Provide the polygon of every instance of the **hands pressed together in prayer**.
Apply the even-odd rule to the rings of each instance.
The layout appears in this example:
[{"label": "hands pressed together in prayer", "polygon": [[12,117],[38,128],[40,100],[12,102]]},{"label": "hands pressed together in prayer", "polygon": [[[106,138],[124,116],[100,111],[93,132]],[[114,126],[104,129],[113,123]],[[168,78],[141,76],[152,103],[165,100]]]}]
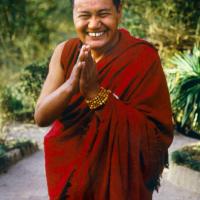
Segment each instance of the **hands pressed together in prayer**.
[{"label": "hands pressed together in prayer", "polygon": [[90,46],[86,45],[83,45],[80,51],[80,53],[76,64],[73,69],[71,74],[69,80],[73,89],[74,93],[76,93],[79,91],[86,99],[95,97],[97,94],[99,90],[99,86],[97,74],[96,63],[92,57],[91,52]]},{"label": "hands pressed together in prayer", "polygon": [[61,69],[60,65],[56,65],[55,63],[59,62],[59,57],[56,51],[50,64],[50,68],[49,73],[43,87],[43,89],[37,103],[35,111],[35,115],[34,115],[36,123],[42,126],[46,126],[51,124],[54,120],[58,118],[61,114],[67,107],[70,100],[73,95],[79,92],[86,99],[90,99],[95,98],[99,91],[99,86],[97,74],[96,63],[92,57],[91,52],[91,48],[87,45],[83,45],[80,51],[79,56],[75,65],[68,80],[66,82],[64,79],[63,71],[59,70]]}]

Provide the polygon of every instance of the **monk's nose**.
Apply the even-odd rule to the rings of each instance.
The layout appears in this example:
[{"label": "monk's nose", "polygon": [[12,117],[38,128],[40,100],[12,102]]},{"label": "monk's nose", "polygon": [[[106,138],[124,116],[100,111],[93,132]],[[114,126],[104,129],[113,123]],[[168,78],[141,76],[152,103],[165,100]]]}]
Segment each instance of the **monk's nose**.
[{"label": "monk's nose", "polygon": [[89,20],[88,27],[88,28],[94,30],[92,29],[96,29],[100,28],[101,24],[100,19],[96,18],[98,17],[93,17]]}]

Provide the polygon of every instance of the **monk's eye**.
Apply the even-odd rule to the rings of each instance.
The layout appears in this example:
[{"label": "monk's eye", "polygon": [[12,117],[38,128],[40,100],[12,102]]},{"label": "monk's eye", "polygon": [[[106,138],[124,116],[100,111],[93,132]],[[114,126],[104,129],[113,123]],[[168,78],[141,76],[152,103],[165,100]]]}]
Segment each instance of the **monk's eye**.
[{"label": "monk's eye", "polygon": [[101,12],[103,13],[99,13],[99,16],[103,18],[109,16],[111,14],[108,12]]},{"label": "monk's eye", "polygon": [[82,14],[78,16],[80,19],[87,19],[91,16],[88,14]]}]

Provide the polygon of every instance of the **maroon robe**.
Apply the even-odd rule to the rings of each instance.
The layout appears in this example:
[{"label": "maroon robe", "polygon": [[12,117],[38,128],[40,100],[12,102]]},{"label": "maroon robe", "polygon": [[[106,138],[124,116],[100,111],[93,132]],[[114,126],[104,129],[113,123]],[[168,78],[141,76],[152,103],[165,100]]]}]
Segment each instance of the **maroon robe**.
[{"label": "maroon robe", "polygon": [[[162,171],[167,162],[167,150],[172,141],[173,133],[172,116],[168,91],[166,81],[157,52],[153,46],[145,41],[132,37],[125,29],[120,30],[120,40],[112,51],[101,59],[97,64],[100,85],[112,91],[107,103],[99,112],[90,111],[83,98],[80,94],[75,95],[71,100],[68,107],[63,113],[60,119],[56,120],[44,140],[46,172],[49,195],[51,200],[63,199],[76,200],[148,200],[152,199],[152,191],[157,188]],[[81,43],[79,39],[70,39],[65,45],[61,58],[61,62],[66,74],[66,79],[68,79],[79,54]]]}]

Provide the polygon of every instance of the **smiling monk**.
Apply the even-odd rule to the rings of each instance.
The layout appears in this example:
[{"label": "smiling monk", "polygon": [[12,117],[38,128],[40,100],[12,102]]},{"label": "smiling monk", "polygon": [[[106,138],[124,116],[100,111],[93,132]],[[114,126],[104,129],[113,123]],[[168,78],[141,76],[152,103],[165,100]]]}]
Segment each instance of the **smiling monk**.
[{"label": "smiling monk", "polygon": [[48,126],[52,123],[52,127],[45,137],[44,141],[45,153],[45,165],[50,200],[151,200],[153,191],[159,186],[159,178],[167,161],[167,154],[168,148],[172,141],[173,135],[172,116],[168,91],[166,81],[157,51],[152,45],[145,41],[131,36],[127,30],[117,28],[121,18],[122,5],[120,0],[72,0],[74,23],[78,37],[64,42],[58,45],[54,52],[49,65],[49,72],[37,103],[35,113],[35,121],[40,126]]}]

